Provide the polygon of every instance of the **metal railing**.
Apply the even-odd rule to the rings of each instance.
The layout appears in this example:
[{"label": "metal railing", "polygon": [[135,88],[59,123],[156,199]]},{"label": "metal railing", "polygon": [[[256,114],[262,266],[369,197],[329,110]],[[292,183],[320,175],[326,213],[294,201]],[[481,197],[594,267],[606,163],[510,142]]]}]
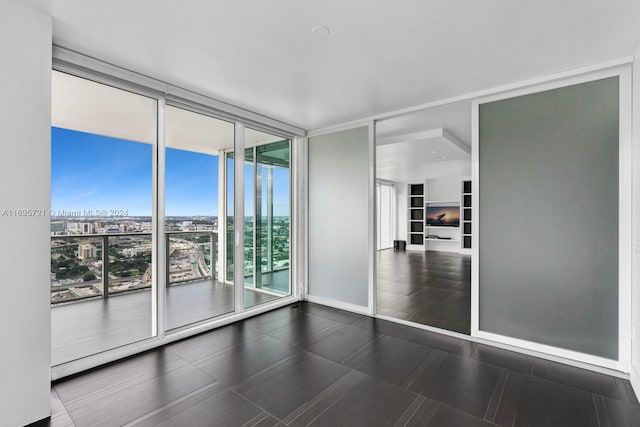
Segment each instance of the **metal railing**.
[{"label": "metal railing", "polygon": [[[166,256],[167,262],[169,267],[166,272],[166,282],[169,286],[184,283],[209,279],[217,280],[216,262],[217,260],[217,231],[209,230],[207,231],[171,231],[165,232]],[[173,265],[174,267],[172,271],[172,257],[176,251],[181,251],[180,245],[186,247],[189,258],[189,269],[192,274],[187,273],[182,275],[180,274],[187,266],[183,265],[181,270],[177,268],[175,258]],[[205,252],[197,246],[207,244],[199,241],[186,238],[186,236],[208,236],[208,242],[209,264],[206,263],[207,257]],[[172,239],[174,241],[172,250]],[[195,259],[190,258],[195,255]]]},{"label": "metal railing", "polygon": [[[107,298],[111,295],[150,288],[152,283],[151,254],[152,249],[151,232],[129,232],[125,233],[90,234],[84,235],[61,235],[51,236],[52,267],[51,304],[85,300],[99,297]],[[166,257],[167,261],[166,282],[169,286],[203,280],[216,280],[217,244],[217,231],[166,231]],[[148,261],[143,272],[136,268],[138,275],[131,275],[131,271],[121,270],[114,272],[111,264],[134,259],[139,265],[147,256]],[[72,265],[79,271],[67,278],[61,279],[57,276],[61,273],[67,274],[67,267],[55,268],[60,258],[68,265]],[[198,235],[207,237],[203,243]],[[72,241],[67,244],[55,243],[65,241]],[[100,245],[100,256],[96,256]],[[94,269],[88,268],[93,264]],[[114,244],[115,239],[119,240]]]}]

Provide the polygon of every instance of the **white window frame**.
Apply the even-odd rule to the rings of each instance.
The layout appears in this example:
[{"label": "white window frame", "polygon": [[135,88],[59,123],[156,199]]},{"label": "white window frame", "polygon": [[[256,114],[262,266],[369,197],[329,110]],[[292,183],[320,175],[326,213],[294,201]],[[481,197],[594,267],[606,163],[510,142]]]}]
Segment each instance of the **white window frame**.
[{"label": "white window frame", "polygon": [[[51,375],[54,380],[204,332],[268,311],[294,303],[302,298],[300,279],[305,273],[301,249],[305,246],[304,191],[300,186],[304,181],[300,164],[304,157],[305,130],[232,105],[169,84],[57,46],[53,46],[53,70],[58,71],[156,99],[158,103],[157,140],[153,145],[153,165],[152,169],[153,185],[152,203],[153,213],[153,255],[152,266],[154,273],[152,289],[152,337],[51,367]],[[166,254],[160,249],[164,247],[165,190],[164,179],[159,179],[165,175],[165,150],[166,144],[165,111],[166,104],[235,123],[235,152],[244,154],[244,127],[249,126],[254,129],[274,134],[291,140],[290,242],[290,275],[291,295],[245,309],[243,297],[244,288],[243,283],[235,285],[235,312],[227,314],[169,331],[165,331],[165,280]],[[244,177],[243,168],[234,167],[235,178],[234,217],[244,218]],[[235,267],[244,265],[243,235],[244,231],[241,226],[235,237]],[[226,205],[219,211],[226,215]],[[244,160],[234,156],[235,163]]]}]

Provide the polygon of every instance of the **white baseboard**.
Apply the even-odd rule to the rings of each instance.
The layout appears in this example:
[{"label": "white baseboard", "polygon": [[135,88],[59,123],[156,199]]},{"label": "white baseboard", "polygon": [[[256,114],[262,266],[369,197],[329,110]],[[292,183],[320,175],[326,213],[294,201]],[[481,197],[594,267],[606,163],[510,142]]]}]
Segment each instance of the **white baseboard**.
[{"label": "white baseboard", "polygon": [[629,379],[634,392],[637,398],[640,400],[640,372],[636,366],[632,365],[631,367],[631,371]]},{"label": "white baseboard", "polygon": [[[613,367],[606,366],[602,366],[588,362],[581,361],[571,357],[562,357],[567,355],[559,356],[543,351],[527,349],[520,345],[520,342],[516,342],[504,343],[502,337],[484,333],[482,337],[475,337],[425,325],[399,319],[383,315],[373,315],[369,313],[367,307],[347,303],[331,299],[320,297],[316,297],[309,295],[306,301],[323,305],[334,308],[381,319],[432,332],[468,341],[475,342],[498,348],[523,354],[583,369],[616,377],[623,379],[630,379],[633,387],[640,400],[640,371],[636,371],[630,375]],[[602,362],[600,359],[596,362]]]},{"label": "white baseboard", "polygon": [[306,301],[334,308],[352,312],[364,315],[371,316],[370,312],[369,307],[353,304],[348,303],[328,298],[320,297],[311,295],[307,295]]},{"label": "white baseboard", "polygon": [[619,361],[591,355],[575,351],[515,338],[483,331],[479,331],[476,337],[490,342],[503,344],[516,349],[523,349],[531,351],[535,356],[551,360],[559,361],[566,364],[570,361],[572,365],[593,370],[602,368],[608,371],[620,372],[624,375],[629,375]]}]

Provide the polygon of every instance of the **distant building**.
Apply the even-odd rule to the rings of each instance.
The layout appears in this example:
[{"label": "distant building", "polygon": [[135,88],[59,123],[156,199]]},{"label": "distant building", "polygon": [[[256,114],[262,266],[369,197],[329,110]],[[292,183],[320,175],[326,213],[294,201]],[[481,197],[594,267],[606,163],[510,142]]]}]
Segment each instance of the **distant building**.
[{"label": "distant building", "polygon": [[67,222],[66,225],[66,230],[72,233],[80,232],[81,228],[79,223],[75,222]]},{"label": "distant building", "polygon": [[82,234],[93,234],[94,229],[94,225],[91,223],[81,223],[81,226]]},{"label": "distant building", "polygon": [[133,257],[146,253],[150,253],[152,247],[144,245],[146,246],[135,247],[133,248],[126,248],[122,250],[123,255],[127,257]]},{"label": "distant building", "polygon": [[94,244],[89,243],[85,243],[83,244],[79,244],[78,247],[78,258],[83,260],[96,258],[97,254],[96,247]]},{"label": "distant building", "polygon": [[52,221],[50,227],[51,225],[51,231],[55,236],[55,234],[64,232],[65,228],[65,223],[61,221]]}]

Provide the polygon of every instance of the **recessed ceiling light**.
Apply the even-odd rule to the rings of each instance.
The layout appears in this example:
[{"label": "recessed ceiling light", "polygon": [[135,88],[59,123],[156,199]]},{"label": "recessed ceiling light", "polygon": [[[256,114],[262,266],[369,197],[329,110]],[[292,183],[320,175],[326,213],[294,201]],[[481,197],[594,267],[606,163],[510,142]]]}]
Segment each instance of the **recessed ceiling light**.
[{"label": "recessed ceiling light", "polygon": [[436,150],[432,150],[432,154],[436,154]]},{"label": "recessed ceiling light", "polygon": [[325,26],[314,26],[311,31],[314,36],[320,38],[326,37],[329,36],[330,32],[329,28]]}]

